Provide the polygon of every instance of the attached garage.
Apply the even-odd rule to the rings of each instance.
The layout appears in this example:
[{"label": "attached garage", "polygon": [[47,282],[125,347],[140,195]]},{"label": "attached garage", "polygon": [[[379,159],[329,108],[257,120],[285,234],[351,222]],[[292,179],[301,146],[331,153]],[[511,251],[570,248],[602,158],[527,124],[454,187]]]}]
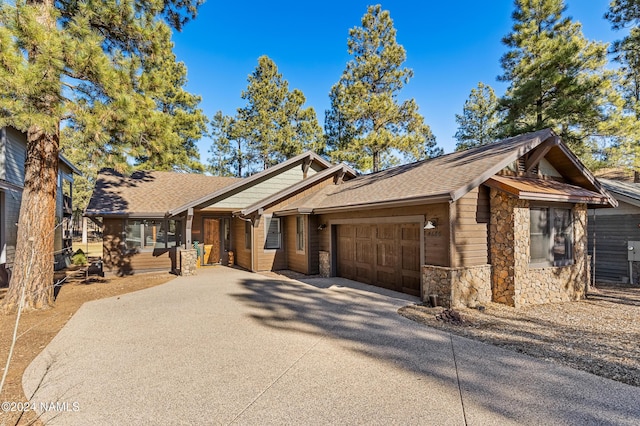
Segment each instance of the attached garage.
[{"label": "attached garage", "polygon": [[369,223],[360,224],[343,224],[337,225],[335,230],[337,250],[336,257],[336,272],[338,276],[413,295],[420,296],[420,241],[421,227],[419,223],[387,223],[383,224]]}]

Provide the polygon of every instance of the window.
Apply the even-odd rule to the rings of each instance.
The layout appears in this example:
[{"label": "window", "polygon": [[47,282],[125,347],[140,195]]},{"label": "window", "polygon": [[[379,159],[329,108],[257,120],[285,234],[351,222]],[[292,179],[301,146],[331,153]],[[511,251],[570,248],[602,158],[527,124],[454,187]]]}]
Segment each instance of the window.
[{"label": "window", "polygon": [[276,218],[269,216],[265,216],[265,249],[279,249],[281,246],[281,235],[280,218]]},{"label": "window", "polygon": [[148,250],[169,248],[181,245],[181,222],[173,220],[153,219],[140,219],[138,220],[127,220],[125,228],[125,244],[128,249]]},{"label": "window", "polygon": [[304,216],[298,215],[300,216],[296,216],[296,250],[299,251],[304,251]]},{"label": "window", "polygon": [[530,264],[561,266],[573,264],[573,231],[572,210],[567,208],[535,207],[530,208]]},{"label": "window", "polygon": [[252,246],[251,241],[251,229],[252,225],[250,221],[246,221],[245,224],[245,248],[250,250]]},{"label": "window", "polygon": [[223,248],[226,252],[231,250],[230,229],[230,219],[228,218],[224,218],[222,219],[223,227]]}]

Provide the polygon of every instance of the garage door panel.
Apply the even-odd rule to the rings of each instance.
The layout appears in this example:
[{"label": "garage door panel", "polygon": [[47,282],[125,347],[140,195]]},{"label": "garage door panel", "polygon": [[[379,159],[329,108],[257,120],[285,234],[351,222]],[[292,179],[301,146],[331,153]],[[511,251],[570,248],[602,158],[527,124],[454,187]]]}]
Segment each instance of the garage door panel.
[{"label": "garage door panel", "polygon": [[337,225],[338,248],[338,275],[343,277],[378,286],[419,296],[420,290],[420,235],[421,227],[416,223],[401,224],[394,223],[390,224],[365,224]]}]

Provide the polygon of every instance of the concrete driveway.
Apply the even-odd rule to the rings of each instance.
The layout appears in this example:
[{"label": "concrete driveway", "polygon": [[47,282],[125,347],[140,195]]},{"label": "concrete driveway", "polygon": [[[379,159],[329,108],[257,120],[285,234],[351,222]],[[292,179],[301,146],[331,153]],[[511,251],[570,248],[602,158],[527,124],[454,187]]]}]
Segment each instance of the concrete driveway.
[{"label": "concrete driveway", "polygon": [[52,424],[77,425],[102,424],[252,424],[472,424],[637,424],[640,419],[640,389],[431,329],[400,317],[395,311],[415,298],[340,279],[278,280],[233,269],[220,267],[198,270],[197,277],[180,277],[162,286],[85,304],[27,370],[22,384],[37,406],[44,404],[43,420]]}]

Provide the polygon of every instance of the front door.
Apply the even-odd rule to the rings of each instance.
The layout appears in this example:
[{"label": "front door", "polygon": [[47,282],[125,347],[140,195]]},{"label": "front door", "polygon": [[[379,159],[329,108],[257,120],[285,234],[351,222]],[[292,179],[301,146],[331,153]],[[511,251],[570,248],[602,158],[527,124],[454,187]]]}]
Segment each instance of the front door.
[{"label": "front door", "polygon": [[221,244],[220,237],[220,219],[210,218],[204,218],[203,229],[203,243],[205,252],[202,263],[206,265],[209,264],[217,264],[221,263],[221,252],[220,248]]}]

